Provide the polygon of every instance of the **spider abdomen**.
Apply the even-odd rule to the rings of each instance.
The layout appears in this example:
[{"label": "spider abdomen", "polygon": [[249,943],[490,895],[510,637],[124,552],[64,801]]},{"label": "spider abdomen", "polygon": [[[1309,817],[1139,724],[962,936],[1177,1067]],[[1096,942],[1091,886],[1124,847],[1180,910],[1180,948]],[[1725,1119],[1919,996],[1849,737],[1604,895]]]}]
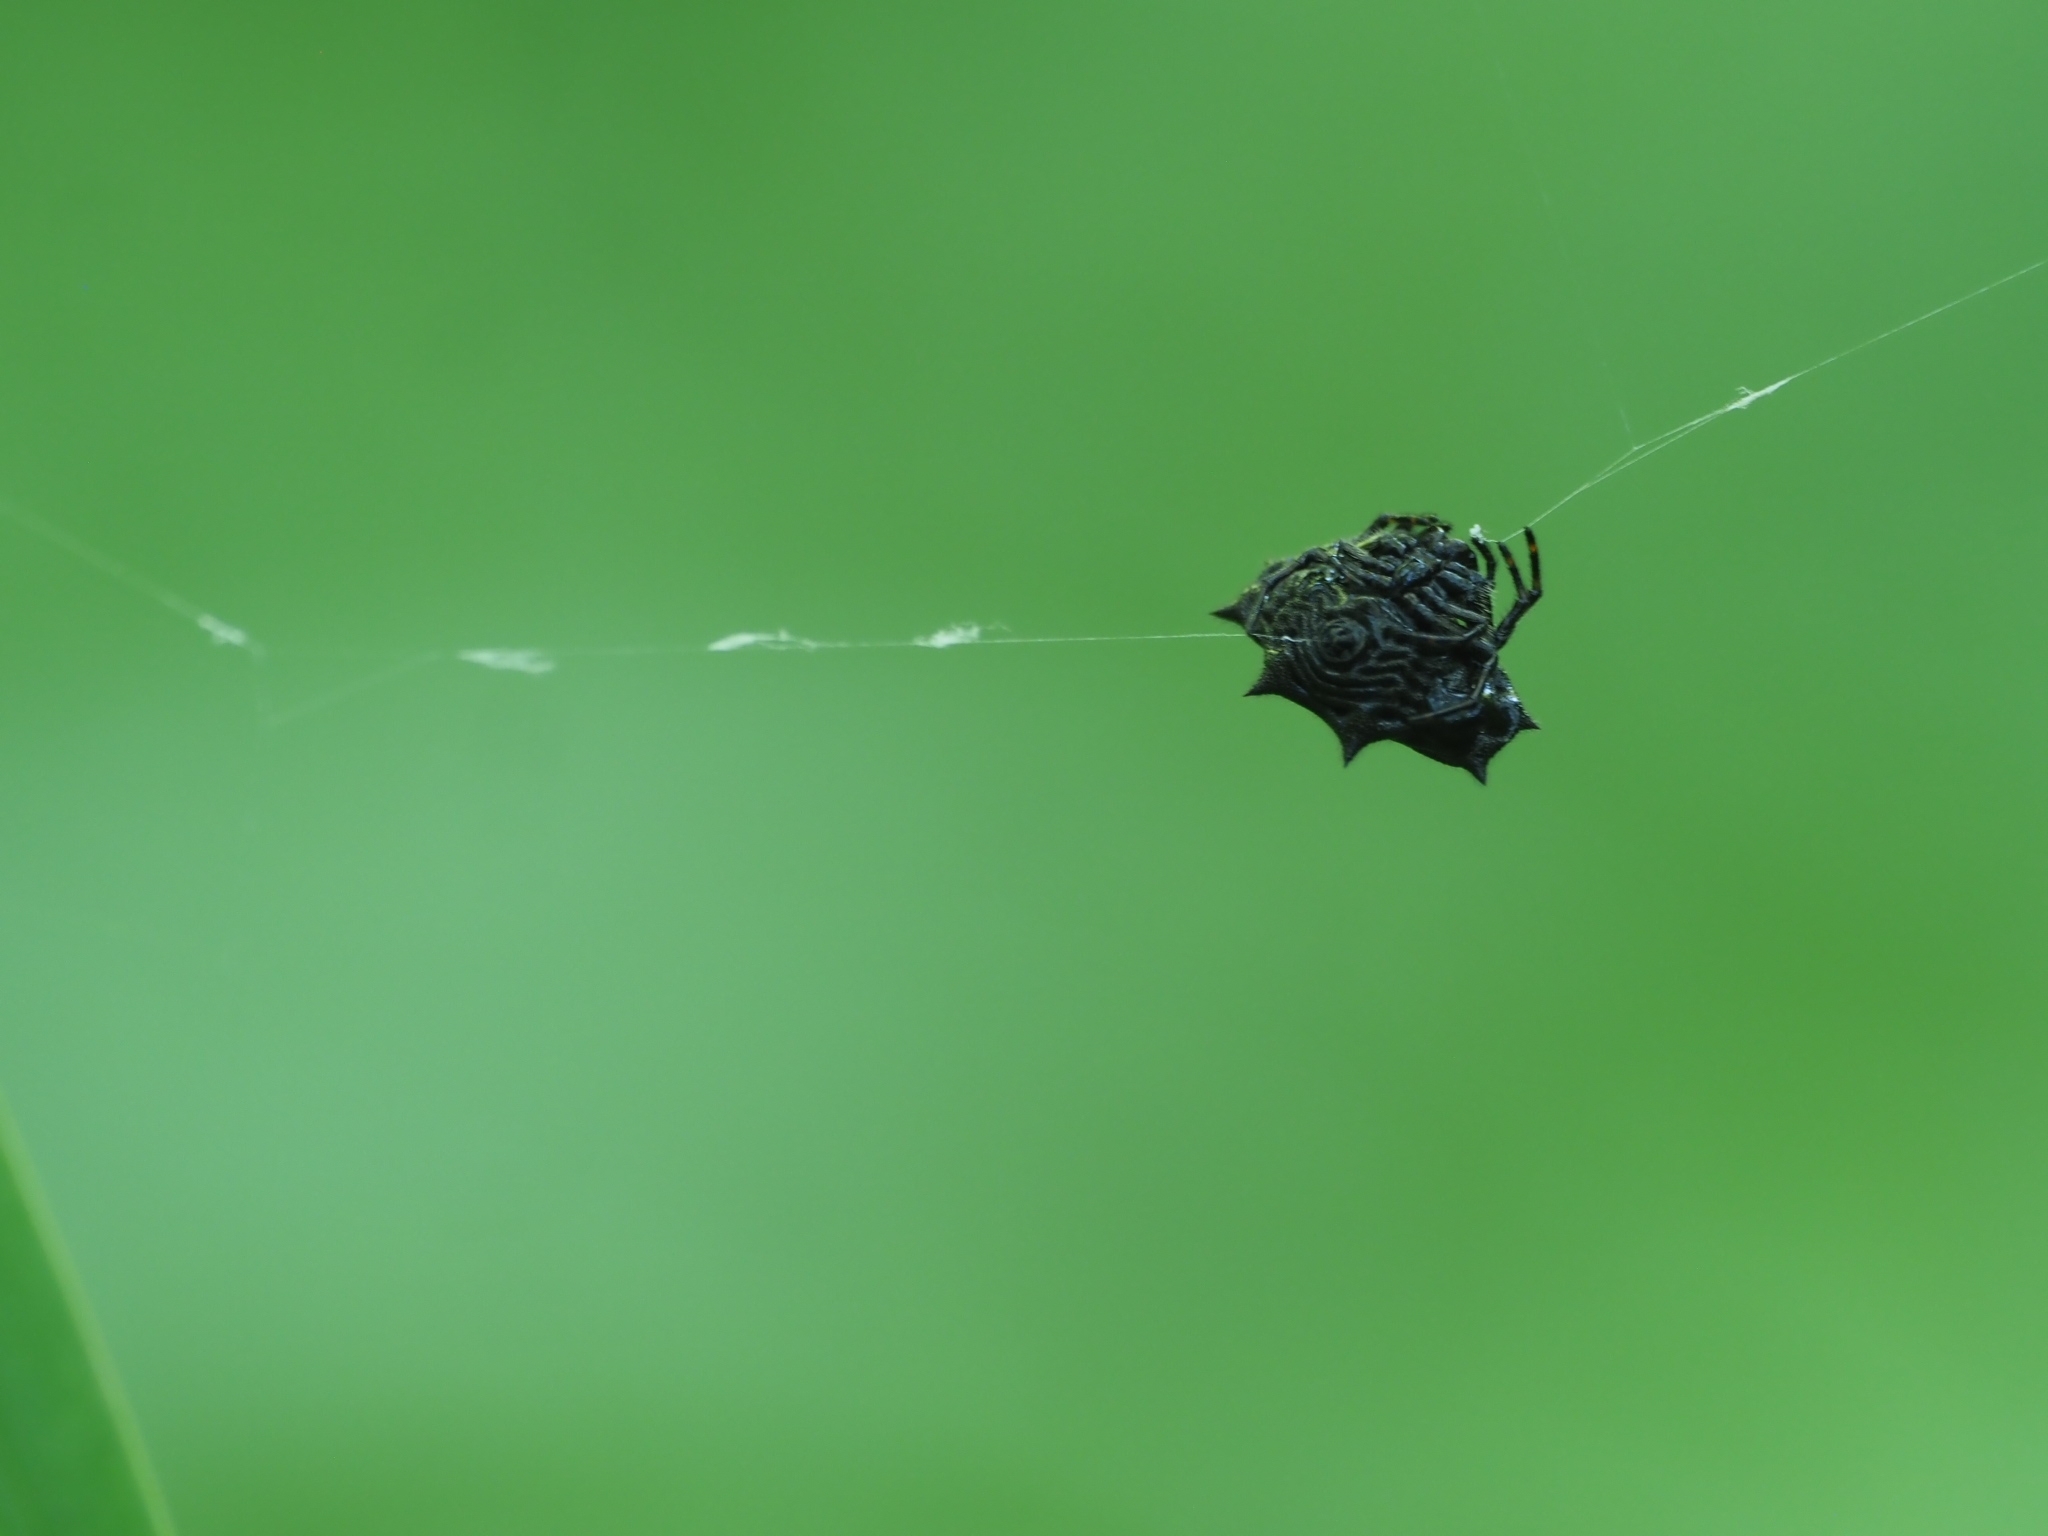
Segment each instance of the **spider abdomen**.
[{"label": "spider abdomen", "polygon": [[[1491,758],[1521,731],[1536,728],[1500,665],[1498,656],[1519,620],[1541,595],[1539,556],[1534,538],[1525,531],[1533,578],[1527,585],[1507,547],[1481,539],[1476,551],[1434,516],[1392,514],[1378,518],[1357,540],[1340,540],[1268,566],[1256,582],[1218,616],[1240,624],[1265,653],[1265,666],[1249,693],[1285,696],[1315,713],[1337,734],[1347,763],[1375,740],[1396,740],[1437,761],[1465,768],[1484,783]],[[1516,603],[1497,625],[1491,617],[1497,549],[1505,559],[1515,584]]]}]

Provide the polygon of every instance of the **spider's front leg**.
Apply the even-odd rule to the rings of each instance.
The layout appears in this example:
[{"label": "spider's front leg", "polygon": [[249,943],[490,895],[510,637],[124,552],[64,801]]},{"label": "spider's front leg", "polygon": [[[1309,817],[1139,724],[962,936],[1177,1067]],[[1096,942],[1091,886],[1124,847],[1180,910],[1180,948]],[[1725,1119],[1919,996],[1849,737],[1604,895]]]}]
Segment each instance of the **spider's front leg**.
[{"label": "spider's front leg", "polygon": [[[1543,595],[1539,544],[1532,529],[1525,526],[1522,532],[1530,562],[1530,580],[1525,584],[1522,572],[1508,543],[1500,540],[1495,544],[1510,573],[1515,590],[1515,599],[1507,614],[1496,627],[1495,649],[1505,646],[1519,622]],[[1486,551],[1486,543],[1481,544],[1482,551]],[[1492,562],[1488,560],[1490,576]]]}]

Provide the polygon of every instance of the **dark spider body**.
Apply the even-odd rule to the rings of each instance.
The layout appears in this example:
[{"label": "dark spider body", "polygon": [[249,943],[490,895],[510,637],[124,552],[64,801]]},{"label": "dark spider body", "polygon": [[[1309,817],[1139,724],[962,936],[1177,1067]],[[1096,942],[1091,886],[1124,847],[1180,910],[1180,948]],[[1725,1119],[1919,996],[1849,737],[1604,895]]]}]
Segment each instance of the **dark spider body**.
[{"label": "dark spider body", "polygon": [[[1533,532],[1522,530],[1531,568],[1527,583],[1508,545],[1479,537],[1470,545],[1433,516],[1394,514],[1379,517],[1355,541],[1341,540],[1270,565],[1238,600],[1215,615],[1241,625],[1265,653],[1265,666],[1248,694],[1278,694],[1309,709],[1331,726],[1341,742],[1346,763],[1375,741],[1396,740],[1437,761],[1466,769],[1484,784],[1490,759],[1521,731],[1537,728],[1500,665],[1500,655],[1521,619],[1542,596],[1540,556]],[[1514,602],[1498,623],[1493,618],[1494,576],[1503,560],[1514,584]]]}]

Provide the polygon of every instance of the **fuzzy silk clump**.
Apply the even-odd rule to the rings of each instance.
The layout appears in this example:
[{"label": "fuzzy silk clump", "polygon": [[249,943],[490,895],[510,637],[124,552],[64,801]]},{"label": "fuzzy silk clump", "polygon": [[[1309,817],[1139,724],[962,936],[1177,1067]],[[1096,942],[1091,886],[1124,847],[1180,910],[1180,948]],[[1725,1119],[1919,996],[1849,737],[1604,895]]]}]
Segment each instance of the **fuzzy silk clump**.
[{"label": "fuzzy silk clump", "polygon": [[[1486,782],[1489,760],[1520,732],[1537,728],[1500,665],[1500,654],[1520,620],[1541,596],[1540,554],[1533,534],[1523,529],[1531,569],[1527,583],[1509,547],[1477,535],[1470,545],[1434,516],[1393,514],[1379,517],[1355,540],[1340,540],[1270,565],[1238,600],[1215,615],[1241,625],[1265,653],[1265,665],[1249,695],[1278,694],[1312,711],[1334,729],[1348,764],[1366,745],[1391,739]],[[1512,579],[1516,598],[1503,619],[1493,619],[1494,575],[1503,561]]]}]

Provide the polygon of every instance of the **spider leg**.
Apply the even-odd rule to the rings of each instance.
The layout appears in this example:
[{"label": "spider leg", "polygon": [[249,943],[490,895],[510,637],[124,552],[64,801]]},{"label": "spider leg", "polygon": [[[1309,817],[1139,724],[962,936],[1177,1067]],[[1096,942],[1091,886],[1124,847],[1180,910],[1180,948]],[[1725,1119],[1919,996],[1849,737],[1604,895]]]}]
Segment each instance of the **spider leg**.
[{"label": "spider leg", "polygon": [[1403,721],[1404,729],[1433,720],[1456,714],[1475,707],[1481,702],[1499,670],[1498,654],[1489,654],[1478,680],[1471,691],[1465,697],[1450,704]]},{"label": "spider leg", "polygon": [[1319,550],[1312,549],[1287,559],[1270,563],[1261,575],[1260,581],[1262,585],[1268,586],[1295,573],[1311,563],[1311,557],[1318,554]]},{"label": "spider leg", "polygon": [[1403,599],[1409,606],[1422,611],[1436,618],[1449,618],[1472,625],[1491,628],[1490,614],[1483,614],[1451,601],[1434,592],[1422,591],[1403,595]]},{"label": "spider leg", "polygon": [[1504,540],[1498,544],[1498,550],[1511,575],[1515,590],[1515,599],[1507,614],[1496,627],[1496,647],[1504,647],[1520,621],[1542,596],[1540,550],[1532,529],[1525,527],[1522,531],[1530,561],[1531,581],[1526,583],[1510,546]]},{"label": "spider leg", "polygon": [[1419,644],[1452,647],[1476,647],[1484,650],[1490,655],[1499,649],[1486,628],[1476,626],[1465,631],[1452,633],[1434,632],[1404,627],[1394,632],[1400,637]]},{"label": "spider leg", "polygon": [[1390,620],[1385,610],[1401,611],[1390,602],[1373,604],[1366,610],[1365,621],[1376,645],[1384,647],[1390,639],[1437,646],[1477,646],[1491,651],[1494,647],[1491,627],[1479,614],[1458,611],[1471,627],[1463,631],[1449,632],[1417,628],[1413,624]]}]

